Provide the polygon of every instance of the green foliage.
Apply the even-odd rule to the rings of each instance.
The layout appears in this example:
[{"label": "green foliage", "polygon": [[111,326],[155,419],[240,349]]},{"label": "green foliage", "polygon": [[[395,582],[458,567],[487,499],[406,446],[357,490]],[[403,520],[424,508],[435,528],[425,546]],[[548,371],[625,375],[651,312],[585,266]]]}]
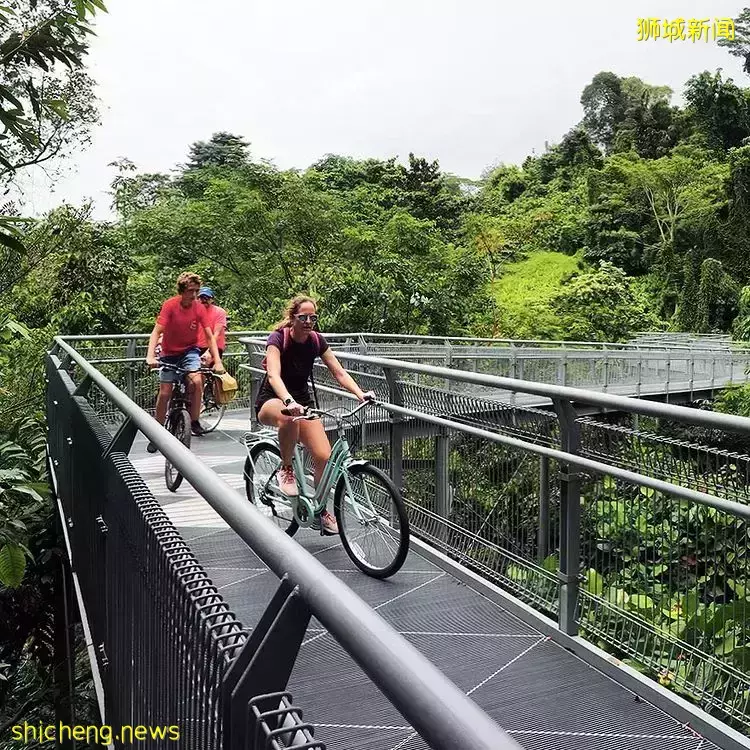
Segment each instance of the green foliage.
[{"label": "green foliage", "polygon": [[551,303],[560,291],[563,280],[578,270],[577,258],[560,253],[548,252],[533,253],[528,259],[507,266],[501,278],[494,282],[491,287],[496,300],[498,321],[495,334],[502,337],[534,338],[541,337],[555,339],[567,338],[566,333]]},{"label": "green foliage", "polygon": [[744,8],[734,20],[735,32],[734,39],[723,38],[718,40],[717,44],[728,49],[730,55],[743,59],[743,68],[744,72],[750,75],[750,8]]},{"label": "green foliage", "polygon": [[698,289],[698,299],[695,329],[699,332],[713,332],[726,330],[736,311],[738,296],[737,286],[728,275],[724,273],[720,261],[708,258],[701,264],[700,283]]},{"label": "green foliage", "polygon": [[732,414],[745,417],[750,417],[750,384],[743,384],[745,385],[734,386],[724,389],[717,395],[712,404],[713,410],[722,413]]},{"label": "green foliage", "polygon": [[84,60],[88,50],[88,36],[93,33],[87,22],[98,12],[107,10],[100,0],[65,0],[61,2],[50,0],[24,0],[3,7],[0,19],[0,66],[3,83],[0,87],[0,117],[5,133],[0,146],[0,180],[8,180],[21,167],[47,161],[86,138],[90,127],[98,118],[93,102],[92,83],[84,71]]},{"label": "green foliage", "polygon": [[708,146],[713,149],[722,152],[741,145],[744,138],[750,136],[750,101],[746,92],[735,85],[731,79],[723,81],[719,70],[713,75],[705,71],[699,75],[691,77],[685,86],[685,96],[688,103],[688,115],[692,118],[700,132],[705,135]]},{"label": "green foliage", "polygon": [[622,341],[638,330],[657,330],[660,322],[648,309],[646,301],[640,297],[623,270],[603,260],[597,269],[580,272],[567,282],[553,301],[553,309],[560,316],[561,324],[567,333],[567,338],[582,340]]}]

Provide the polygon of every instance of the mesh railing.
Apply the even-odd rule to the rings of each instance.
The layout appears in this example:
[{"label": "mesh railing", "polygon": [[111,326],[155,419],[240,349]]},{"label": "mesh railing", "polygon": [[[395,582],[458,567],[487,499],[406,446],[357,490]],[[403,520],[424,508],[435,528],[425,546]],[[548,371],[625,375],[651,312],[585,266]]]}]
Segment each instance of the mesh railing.
[{"label": "mesh railing", "polygon": [[[414,728],[430,747],[448,750],[463,744],[489,749],[518,747],[495,723],[402,637],[309,554],[258,514],[241,497],[142,412],[63,340],[58,339],[48,359],[50,450],[65,522],[71,529],[72,566],[80,581],[102,681],[106,719],[109,725],[167,725],[180,731],[180,747],[252,750],[256,747],[325,750],[285,689],[312,615],[318,618]],[[143,432],[209,503],[223,510],[228,523],[281,580],[275,596],[249,634],[241,626],[162,509],[135,472],[126,454],[137,431]],[[354,424],[352,439],[366,447],[373,440],[369,425]],[[110,417],[115,409],[126,415],[118,421]],[[171,747],[168,740],[150,746]]]},{"label": "mesh railing", "polygon": [[[576,631],[688,699],[745,731],[750,727],[750,634],[746,616],[750,600],[747,552],[750,528],[731,501],[747,505],[750,458],[577,416],[563,425],[559,414],[500,403],[483,395],[498,386],[462,382],[460,373],[431,372],[429,366],[410,371],[409,365],[339,352],[341,359],[363,389],[373,389],[381,403],[369,413],[363,429],[371,436],[357,454],[383,466],[403,489],[414,534],[567,627],[573,617]],[[325,367],[316,367],[315,378],[324,408],[345,398]],[[597,463],[597,471],[583,470],[542,452],[563,444],[573,454]],[[264,352],[262,341],[247,342],[251,361],[259,362]],[[712,495],[719,505],[710,506],[690,490]],[[655,479],[677,486],[675,492],[654,487]],[[674,419],[674,408],[650,404]],[[622,478],[626,471],[637,472],[628,482]]]},{"label": "mesh railing", "polygon": [[[145,362],[149,335],[78,338],[71,337],[78,351],[106,377],[138,405],[150,414],[154,413],[159,385],[157,371],[151,370]],[[245,347],[237,339],[252,332],[234,332],[227,334],[227,345],[222,360],[225,368],[238,382],[237,396],[227,405],[227,411],[248,408],[250,404],[250,386],[246,371],[239,367],[247,358]],[[92,407],[110,429],[116,429],[123,420],[122,412],[96,394],[92,394]],[[75,375],[76,369],[74,362],[71,366],[71,373]]]},{"label": "mesh railing", "polygon": [[[73,395],[78,384],[48,360],[49,451],[70,543],[72,564],[79,581],[103,687],[106,724],[114,730],[113,743],[118,749],[131,746],[133,724],[162,734],[149,736],[150,747],[178,747],[198,750],[227,748],[223,723],[227,673],[249,638],[204,570],[123,452],[108,449],[112,444],[111,435],[85,397]],[[278,747],[325,749],[306,729],[304,743],[293,729],[302,724],[296,708],[286,713],[293,741]],[[247,701],[242,714],[249,729],[264,729],[255,704]],[[290,705],[286,696],[277,696],[275,707]],[[231,747],[261,747],[253,743]],[[97,402],[106,400],[99,392]]]}]

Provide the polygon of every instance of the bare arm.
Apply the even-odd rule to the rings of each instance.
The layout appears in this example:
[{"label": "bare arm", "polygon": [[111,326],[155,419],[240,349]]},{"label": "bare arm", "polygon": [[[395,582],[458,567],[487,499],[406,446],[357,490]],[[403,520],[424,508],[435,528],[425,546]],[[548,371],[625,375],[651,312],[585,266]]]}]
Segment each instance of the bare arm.
[{"label": "bare arm", "polygon": [[152,368],[158,364],[155,354],[156,347],[159,337],[164,332],[164,326],[156,322],[149,339],[148,349],[146,359],[147,362]]},{"label": "bare arm", "polygon": [[210,327],[205,327],[205,333],[208,343],[210,353],[213,359],[215,371],[219,372],[224,371],[223,364],[219,355],[216,339]]},{"label": "bare arm", "polygon": [[364,394],[354,380],[343,367],[337,359],[329,347],[321,357],[322,360],[326,365],[338,383],[344,388],[356,396],[360,401],[364,400]]},{"label": "bare arm", "polygon": [[266,364],[268,381],[276,395],[283,401],[292,398],[281,378],[280,350],[274,345],[269,345],[266,351]]}]

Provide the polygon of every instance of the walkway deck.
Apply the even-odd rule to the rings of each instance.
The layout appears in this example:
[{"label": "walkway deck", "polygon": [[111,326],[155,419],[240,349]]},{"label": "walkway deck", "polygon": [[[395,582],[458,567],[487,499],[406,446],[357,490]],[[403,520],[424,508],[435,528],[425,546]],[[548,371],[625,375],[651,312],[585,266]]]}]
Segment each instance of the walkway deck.
[{"label": "walkway deck", "polygon": [[[323,537],[302,529],[294,538],[338,575],[528,750],[716,750],[715,746],[565,650],[484,595],[412,550],[404,568],[389,581],[376,581],[358,571],[345,554],[337,537]],[[331,750],[421,750],[427,746],[314,618],[288,686],[306,719],[316,725],[316,735]],[[277,587],[278,580],[187,482],[174,494],[165,489],[163,457],[145,452],[145,440],[139,435],[129,456],[243,625],[253,628]],[[248,412],[229,412],[216,433],[193,439],[193,451],[231,485],[244,493],[242,467],[246,453],[240,439],[248,427]]]}]

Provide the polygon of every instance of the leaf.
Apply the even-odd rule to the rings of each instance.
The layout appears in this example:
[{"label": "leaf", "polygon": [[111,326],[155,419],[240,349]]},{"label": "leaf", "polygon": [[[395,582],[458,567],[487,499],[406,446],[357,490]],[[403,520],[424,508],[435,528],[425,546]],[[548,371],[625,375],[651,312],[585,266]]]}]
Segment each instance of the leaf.
[{"label": "leaf", "polygon": [[69,120],[69,114],[67,104],[64,99],[45,99],[42,103],[50,109],[62,119],[65,120]]},{"label": "leaf", "polygon": [[655,606],[653,599],[646,595],[638,594],[630,596],[629,606],[634,609],[645,612],[650,612],[654,610]]},{"label": "leaf", "polygon": [[25,248],[22,242],[16,237],[0,230],[0,244],[4,245],[18,252],[24,252]]},{"label": "leaf", "polygon": [[21,583],[25,572],[26,564],[25,555],[22,546],[15,544],[6,544],[0,551],[0,583],[10,588],[17,588]]},{"label": "leaf", "polygon": [[28,486],[16,486],[11,489],[14,491],[31,497],[40,502],[44,502],[43,498],[34,490]]},{"label": "leaf", "polygon": [[595,569],[589,569],[586,574],[586,590],[590,593],[600,597],[603,593],[604,587],[604,581],[601,575]]},{"label": "leaf", "polygon": [[736,635],[733,633],[723,639],[719,645],[714,650],[715,655],[724,656],[732,653],[737,645],[736,640]]},{"label": "leaf", "polygon": [[557,557],[554,553],[545,558],[542,564],[543,569],[552,572],[556,572],[559,568]]}]

